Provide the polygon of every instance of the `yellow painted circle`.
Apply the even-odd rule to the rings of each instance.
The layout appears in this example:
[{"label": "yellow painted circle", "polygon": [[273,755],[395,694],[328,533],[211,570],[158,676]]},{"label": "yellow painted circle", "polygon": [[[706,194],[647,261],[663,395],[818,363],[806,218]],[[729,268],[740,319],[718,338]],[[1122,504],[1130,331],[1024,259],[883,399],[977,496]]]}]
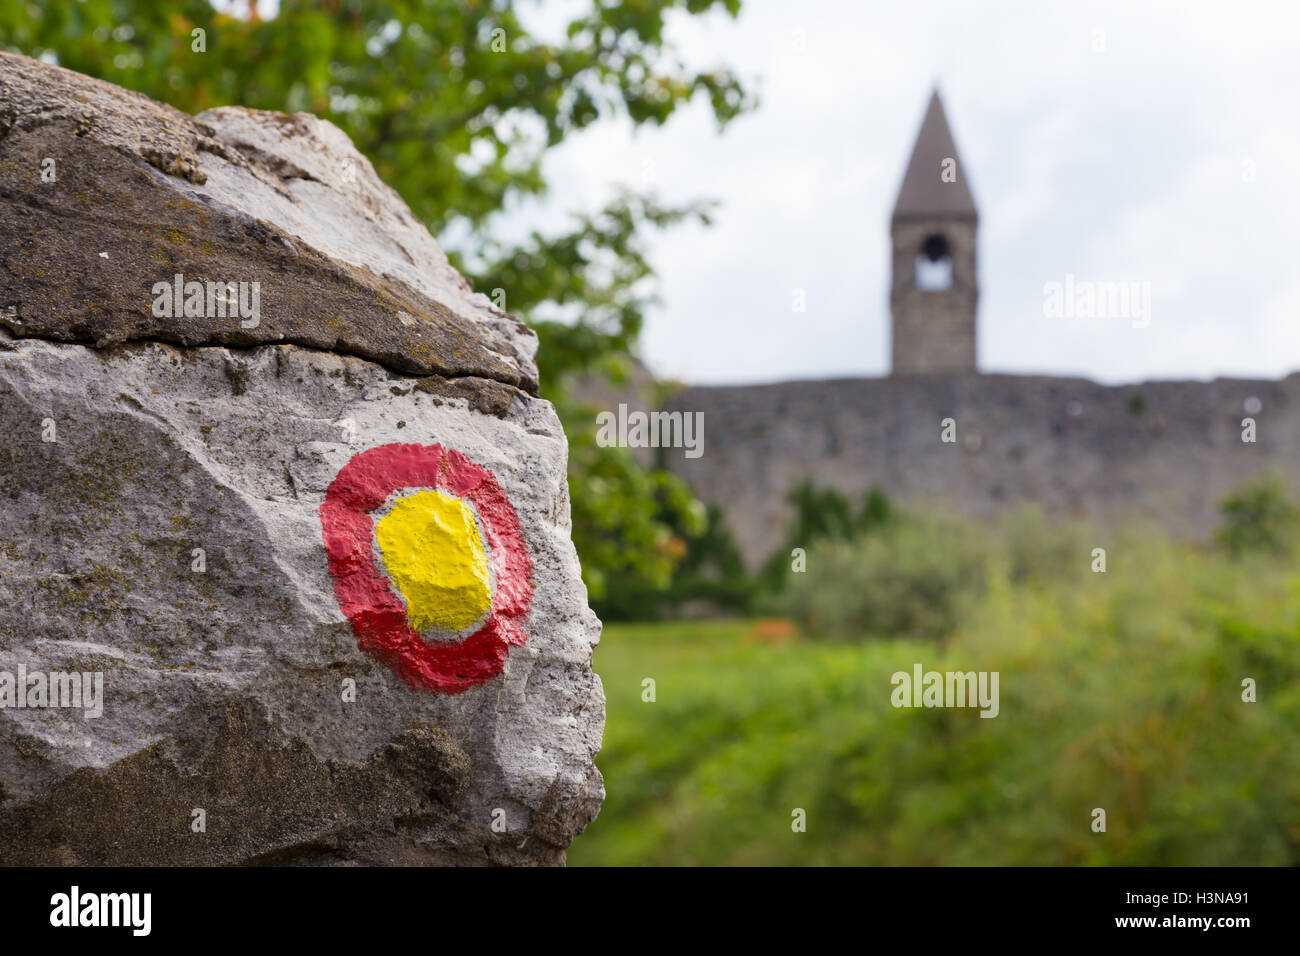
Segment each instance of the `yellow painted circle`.
[{"label": "yellow painted circle", "polygon": [[387,514],[376,523],[376,534],[383,560],[391,578],[406,603],[410,624],[417,632],[433,628],[455,632],[474,624],[491,606],[491,587],[485,548],[472,511],[465,501],[428,489],[398,500]]}]

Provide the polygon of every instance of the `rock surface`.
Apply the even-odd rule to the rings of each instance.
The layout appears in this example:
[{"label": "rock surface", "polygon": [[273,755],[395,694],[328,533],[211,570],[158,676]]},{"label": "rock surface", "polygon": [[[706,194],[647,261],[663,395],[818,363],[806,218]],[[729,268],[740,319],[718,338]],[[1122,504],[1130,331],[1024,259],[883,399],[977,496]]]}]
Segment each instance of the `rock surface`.
[{"label": "rock surface", "polygon": [[[0,863],[554,863],[597,812],[604,792],[594,761],[604,721],[603,692],[590,664],[600,625],[589,608],[570,537],[565,438],[552,406],[536,396],[535,335],[468,287],[423,227],[338,129],[316,118],[225,108],[191,117],[136,94],[30,59],[0,53],[0,516]],[[452,694],[402,678],[391,662],[360,649],[331,577],[320,511],[332,482],[356,454],[397,443],[454,450],[492,475],[516,516],[530,563],[531,605],[498,675]],[[158,285],[183,280],[259,284],[259,316],[159,315]],[[5,674],[103,673],[102,715],[5,699]]]}]

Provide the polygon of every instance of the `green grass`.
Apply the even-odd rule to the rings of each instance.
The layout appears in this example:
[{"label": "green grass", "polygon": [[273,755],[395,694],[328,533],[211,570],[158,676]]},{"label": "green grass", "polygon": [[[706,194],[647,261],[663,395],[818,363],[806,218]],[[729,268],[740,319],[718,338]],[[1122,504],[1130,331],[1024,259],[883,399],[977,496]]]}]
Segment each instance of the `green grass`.
[{"label": "green grass", "polygon": [[[1015,584],[995,575],[978,606],[948,639],[826,643],[801,639],[777,645],[755,639],[753,622],[695,622],[607,626],[594,660],[609,702],[604,747],[598,759],[609,794],[600,815],[569,851],[570,865],[675,864],[946,864],[1137,865],[1300,864],[1300,576],[1277,564],[1235,564],[1206,553],[1159,543],[1112,548],[1110,573],[1069,575],[1055,585]],[[890,702],[890,674],[917,664],[927,669],[1000,672],[1000,716],[982,720],[975,709],[895,709]],[[1241,701],[1241,680],[1258,682],[1258,703]],[[1092,809],[1107,812],[1107,833],[1092,832]],[[807,831],[792,832],[793,809],[806,810]],[[642,702],[644,678],[655,679],[656,701]]]}]

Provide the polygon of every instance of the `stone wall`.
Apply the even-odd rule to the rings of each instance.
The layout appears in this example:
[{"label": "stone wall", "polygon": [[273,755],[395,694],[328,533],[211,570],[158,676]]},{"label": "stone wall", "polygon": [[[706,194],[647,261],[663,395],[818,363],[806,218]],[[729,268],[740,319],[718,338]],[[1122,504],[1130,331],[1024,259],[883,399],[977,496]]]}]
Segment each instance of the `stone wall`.
[{"label": "stone wall", "polygon": [[[1021,503],[1037,502],[1050,514],[1080,516],[1111,524],[1133,514],[1151,515],[1180,537],[1204,537],[1217,525],[1217,501],[1241,482],[1270,468],[1286,476],[1293,488],[1300,489],[1300,373],[1279,381],[1220,379],[1209,383],[1168,381],[1111,387],[1073,378],[972,374],[968,375],[793,382],[763,386],[687,388],[668,407],[705,413],[705,454],[690,461],[678,449],[664,452],[665,465],[688,481],[704,501],[722,506],[748,564],[755,565],[780,544],[790,513],[786,497],[792,486],[806,477],[858,498],[874,485],[901,502],[941,505],[971,515],[988,516]],[[1241,442],[1246,401],[1258,399],[1256,444]],[[951,417],[957,422],[957,443],[941,442],[941,420]]]}]

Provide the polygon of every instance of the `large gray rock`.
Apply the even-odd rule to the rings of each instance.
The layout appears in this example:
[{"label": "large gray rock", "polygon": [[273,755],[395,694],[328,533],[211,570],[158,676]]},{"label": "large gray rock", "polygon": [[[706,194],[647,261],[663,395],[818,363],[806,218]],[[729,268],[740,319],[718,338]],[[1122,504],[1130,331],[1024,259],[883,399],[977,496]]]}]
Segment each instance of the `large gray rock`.
[{"label": "large gray rock", "polygon": [[[535,335],[468,287],[421,225],[336,127],[315,118],[224,108],[192,118],[137,94],[29,59],[0,53],[0,623],[0,863],[555,863],[598,810],[604,790],[593,761],[601,739],[605,702],[590,660],[599,635],[570,538],[565,439],[552,406],[536,396]],[[320,509],[341,468],[360,453],[397,443],[453,450],[492,475],[516,515],[530,569],[530,607],[512,609],[523,633],[503,651],[503,673],[449,691],[358,645],[327,556]],[[167,315],[155,285],[184,279],[259,284],[258,315]],[[31,694],[44,674],[103,673],[102,715],[45,705]],[[494,594],[511,571],[477,501],[474,528],[486,541]],[[17,705],[19,671],[30,676],[24,708]],[[501,613],[496,604],[460,637]]]}]

